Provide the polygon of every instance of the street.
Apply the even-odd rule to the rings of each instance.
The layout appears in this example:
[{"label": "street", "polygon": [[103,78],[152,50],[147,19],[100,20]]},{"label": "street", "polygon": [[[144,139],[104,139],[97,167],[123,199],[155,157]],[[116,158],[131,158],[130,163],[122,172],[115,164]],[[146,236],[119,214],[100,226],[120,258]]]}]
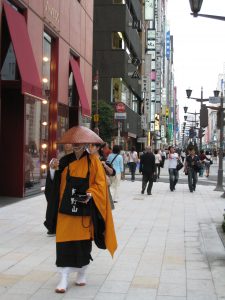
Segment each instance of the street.
[{"label": "street", "polygon": [[[68,291],[64,294],[56,294],[54,291],[59,279],[55,265],[55,238],[46,236],[46,230],[43,224],[46,206],[45,198],[43,194],[7,205],[1,208],[0,213],[0,299],[5,300],[20,300],[71,299],[120,300],[124,299],[153,300],[220,300],[225,299],[225,249],[218,233],[222,224],[225,205],[225,199],[220,197],[221,193],[213,191],[215,185],[201,184],[208,180],[213,183],[211,179],[201,178],[195,192],[191,194],[188,189],[187,182],[187,177],[180,171],[180,179],[174,192],[170,192],[168,181],[168,172],[166,168],[162,169],[161,181],[153,184],[152,196],[141,195],[141,175],[136,175],[136,182],[131,182],[128,175],[121,183],[118,202],[113,212],[118,242],[118,248],[113,260],[107,251],[100,250],[93,244],[93,260],[88,269],[87,284],[84,288],[75,286],[75,275],[71,274]],[[214,177],[217,169],[211,171]]]}]

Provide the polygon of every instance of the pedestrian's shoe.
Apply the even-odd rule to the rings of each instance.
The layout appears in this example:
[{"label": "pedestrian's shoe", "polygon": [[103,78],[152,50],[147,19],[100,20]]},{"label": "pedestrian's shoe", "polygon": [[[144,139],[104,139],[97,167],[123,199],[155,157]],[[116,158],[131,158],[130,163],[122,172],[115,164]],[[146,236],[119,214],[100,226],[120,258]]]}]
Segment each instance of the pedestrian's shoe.
[{"label": "pedestrian's shoe", "polygon": [[193,190],[190,190],[191,193],[193,193]]},{"label": "pedestrian's shoe", "polygon": [[144,191],[142,189],[141,194],[144,194]]},{"label": "pedestrian's shoe", "polygon": [[149,195],[152,195],[152,193],[150,192],[146,193]]},{"label": "pedestrian's shoe", "polygon": [[171,192],[173,192],[175,190],[172,188],[170,188]]}]

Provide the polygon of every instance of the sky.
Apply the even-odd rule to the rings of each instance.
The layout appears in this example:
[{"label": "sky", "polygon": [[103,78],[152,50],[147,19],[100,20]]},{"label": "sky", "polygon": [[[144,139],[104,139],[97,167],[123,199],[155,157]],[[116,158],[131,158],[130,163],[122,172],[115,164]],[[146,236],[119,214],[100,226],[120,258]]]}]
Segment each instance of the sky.
[{"label": "sky", "polygon": [[[190,15],[191,11],[190,7],[189,0],[167,0],[167,17],[171,34],[174,38],[174,66],[175,86],[177,86],[177,97],[180,108],[180,121],[183,122],[183,106],[188,106],[188,112],[199,111],[200,106],[198,102],[186,98],[186,88],[192,88],[192,97],[201,98],[201,87],[203,87],[203,97],[206,98],[213,96],[213,92],[217,87],[218,79],[218,75],[224,73],[225,67],[225,21],[211,19],[200,17],[195,18]],[[217,15],[225,17],[225,0],[203,0],[202,7],[200,13],[205,14]]]}]

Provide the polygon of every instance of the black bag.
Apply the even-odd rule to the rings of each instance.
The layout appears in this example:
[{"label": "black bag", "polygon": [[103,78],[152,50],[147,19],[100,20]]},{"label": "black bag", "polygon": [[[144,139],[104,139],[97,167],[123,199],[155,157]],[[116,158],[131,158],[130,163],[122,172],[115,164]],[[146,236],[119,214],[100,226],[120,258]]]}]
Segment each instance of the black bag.
[{"label": "black bag", "polygon": [[178,171],[182,169],[183,168],[183,164],[179,159],[177,162],[176,170]]},{"label": "black bag", "polygon": [[214,164],[213,163],[212,159],[210,159],[210,165]]},{"label": "black bag", "polygon": [[89,187],[89,183],[90,171],[89,172],[90,164],[90,160],[89,156],[87,156],[88,164],[88,170],[86,178],[76,177],[74,177],[70,176],[69,164],[68,167],[66,179],[66,185],[59,210],[60,213],[76,216],[90,216],[91,214],[92,200],[93,202],[92,198],[86,203],[84,202],[87,198],[86,192]]}]

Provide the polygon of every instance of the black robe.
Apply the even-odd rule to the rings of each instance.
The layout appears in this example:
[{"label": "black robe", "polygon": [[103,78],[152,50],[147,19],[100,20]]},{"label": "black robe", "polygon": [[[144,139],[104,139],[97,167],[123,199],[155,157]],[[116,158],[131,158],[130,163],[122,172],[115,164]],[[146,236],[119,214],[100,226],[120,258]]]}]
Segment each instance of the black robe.
[{"label": "black robe", "polygon": [[63,156],[59,161],[59,166],[58,170],[56,170],[54,175],[54,179],[52,180],[50,175],[50,171],[48,171],[46,180],[45,191],[45,195],[47,202],[46,219],[44,223],[45,227],[47,228],[49,232],[54,233],[56,232],[57,217],[59,202],[59,190],[61,178],[61,174],[63,171],[65,167],[66,167],[72,162],[77,159],[74,153],[73,151],[73,153]]}]

